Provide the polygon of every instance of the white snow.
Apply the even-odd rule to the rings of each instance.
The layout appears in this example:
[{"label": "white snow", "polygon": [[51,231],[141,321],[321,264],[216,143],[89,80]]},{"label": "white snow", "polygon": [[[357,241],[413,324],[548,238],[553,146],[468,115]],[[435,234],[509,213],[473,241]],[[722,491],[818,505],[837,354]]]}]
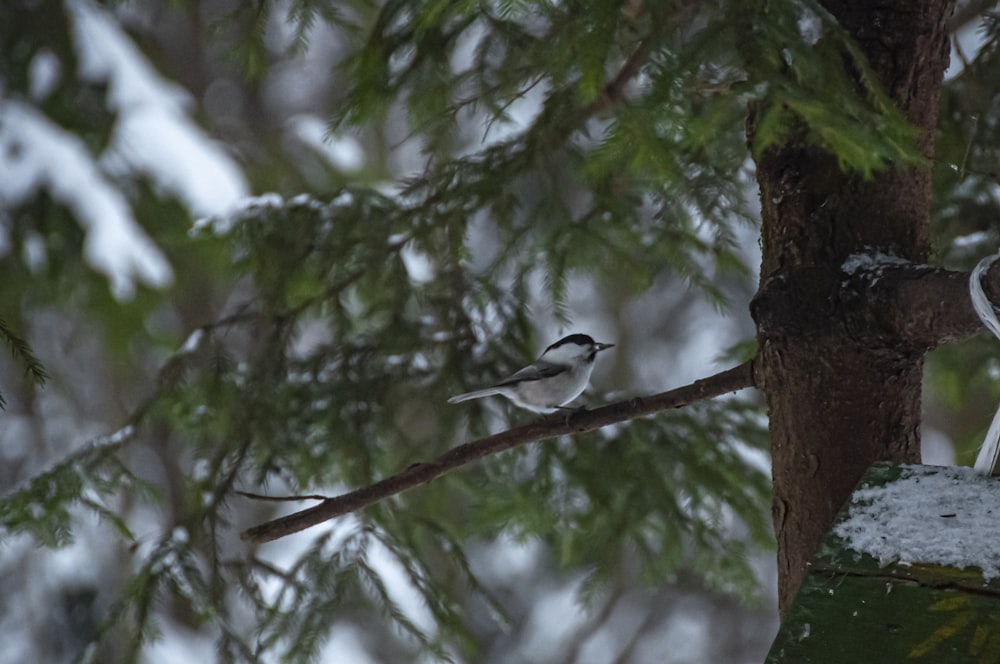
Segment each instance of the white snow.
[{"label": "white snow", "polygon": [[22,258],[26,267],[33,273],[37,273],[44,269],[48,262],[44,237],[39,233],[33,230],[25,233],[24,242],[22,246]]},{"label": "white snow", "polygon": [[872,250],[867,252],[851,254],[843,263],[841,267],[842,271],[847,274],[852,275],[861,270],[875,270],[889,266],[904,265],[908,263],[905,259],[876,250]]},{"label": "white snow", "polygon": [[879,282],[886,268],[910,265],[910,261],[898,256],[888,254],[873,248],[865,252],[856,253],[847,257],[841,265],[842,272],[849,275],[857,275],[865,277],[873,286]]},{"label": "white snow", "polygon": [[955,237],[952,241],[952,247],[959,249],[977,248],[982,244],[988,241],[991,237],[990,231],[977,231],[972,233]]},{"label": "white snow", "polygon": [[27,104],[12,100],[0,100],[0,167],[0,207],[19,205],[43,188],[69,209],[86,232],[84,255],[90,265],[110,279],[112,293],[119,299],[129,299],[134,293],[136,280],[154,287],[164,287],[172,281],[172,272],[164,256],[136,223],[126,199],[99,170],[81,139],[57,126]]},{"label": "white snow", "polygon": [[202,231],[210,231],[219,236],[224,236],[231,232],[237,223],[247,216],[251,216],[261,209],[280,209],[286,206],[285,199],[279,194],[271,192],[256,196],[249,196],[242,199],[226,214],[211,215],[196,219],[189,234],[194,235]]},{"label": "white snow", "polygon": [[798,28],[803,41],[810,46],[815,46],[824,35],[826,31],[822,20],[816,13],[803,6],[800,10],[800,15],[797,22]]},{"label": "white snow", "polygon": [[832,530],[851,550],[870,555],[882,565],[928,563],[960,568],[973,567],[981,569],[986,582],[1000,577],[1000,549],[996,545],[996,524],[1000,511],[1000,480],[987,478],[967,467],[903,466],[902,477],[886,486],[861,488],[854,493],[847,518]]},{"label": "white snow", "polygon": [[436,264],[428,254],[415,248],[412,243],[407,243],[400,252],[400,256],[403,262],[409,278],[414,284],[425,284],[433,281],[437,273]]},{"label": "white snow", "polygon": [[41,101],[47,98],[56,88],[62,76],[62,67],[58,58],[49,48],[43,48],[33,57],[29,66],[29,95],[33,101]]},{"label": "white snow", "polygon": [[194,352],[200,345],[205,336],[205,332],[203,328],[197,328],[192,332],[191,332],[178,351],[178,355],[185,355]]},{"label": "white snow", "polygon": [[101,161],[112,172],[140,172],[149,176],[154,183],[180,198],[195,215],[225,214],[249,191],[242,173],[234,161],[191,120],[187,112],[192,100],[184,90],[160,77],[108,14],[87,0],[67,0],[66,5],[72,24],[79,62],[79,74],[83,80],[108,83],[108,108],[118,115],[110,146]]},{"label": "white snow", "polygon": [[131,425],[127,425],[105,437],[99,442],[102,444],[120,444],[132,438],[135,434],[135,427]]},{"label": "white snow", "polygon": [[[100,155],[92,154],[83,140],[53,122],[28,102],[0,96],[0,210],[17,206],[44,191],[67,208],[86,232],[84,258],[93,268],[108,277],[113,295],[120,300],[131,299],[138,283],[157,288],[169,285],[174,277],[165,257],[135,221],[131,206],[113,180],[120,177],[147,176],[153,185],[180,199],[195,216],[229,213],[249,190],[239,166],[189,118],[190,98],[184,90],[160,77],[107,11],[88,0],[65,0],[79,65],[78,76],[84,81],[108,84],[107,107],[117,116],[108,148]],[[36,101],[46,98],[68,73],[52,51],[41,51],[30,64],[30,98]],[[33,247],[25,247],[35,265],[42,265],[46,257]],[[13,250],[4,232],[0,242],[4,254]]]}]

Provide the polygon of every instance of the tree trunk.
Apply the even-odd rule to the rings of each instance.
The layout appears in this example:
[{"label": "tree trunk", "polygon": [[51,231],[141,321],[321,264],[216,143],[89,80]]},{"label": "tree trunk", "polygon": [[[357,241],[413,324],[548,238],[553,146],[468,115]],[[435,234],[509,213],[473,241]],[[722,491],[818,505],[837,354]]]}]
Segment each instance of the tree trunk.
[{"label": "tree trunk", "polygon": [[[924,262],[929,251],[930,169],[906,167],[886,170],[870,180],[840,172],[836,159],[822,150],[791,143],[763,152],[756,166],[762,204],[762,263],[760,288],[750,308],[758,328],[759,351],[756,378],[768,401],[773,462],[773,515],[778,546],[779,604],[782,614],[790,606],[809,560],[833,522],[836,513],[868,466],[875,461],[919,462],[922,356],[925,348],[909,342],[883,323],[876,300],[864,289],[845,287],[844,261],[852,254],[879,251],[911,261]],[[931,157],[942,75],[948,61],[948,18],[953,8],[953,0],[824,0],[824,5],[862,46],[885,87],[913,124],[923,130],[921,150]]]}]

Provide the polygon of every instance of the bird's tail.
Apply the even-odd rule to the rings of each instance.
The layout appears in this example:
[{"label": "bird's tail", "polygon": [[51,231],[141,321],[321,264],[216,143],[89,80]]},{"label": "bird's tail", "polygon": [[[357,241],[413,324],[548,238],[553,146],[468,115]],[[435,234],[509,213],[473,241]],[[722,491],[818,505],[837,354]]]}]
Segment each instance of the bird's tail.
[{"label": "bird's tail", "polygon": [[472,399],[476,399],[499,394],[501,392],[496,388],[487,388],[453,396],[448,399],[448,403],[457,403]]}]

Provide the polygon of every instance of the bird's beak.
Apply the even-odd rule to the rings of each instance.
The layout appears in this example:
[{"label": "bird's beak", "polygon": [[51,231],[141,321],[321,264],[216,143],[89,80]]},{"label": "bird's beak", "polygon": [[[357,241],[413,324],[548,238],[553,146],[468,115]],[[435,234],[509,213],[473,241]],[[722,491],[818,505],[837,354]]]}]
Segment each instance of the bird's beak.
[{"label": "bird's beak", "polygon": [[601,351],[610,348],[614,347],[614,344],[609,344],[605,343],[595,342],[595,345],[596,351]]}]

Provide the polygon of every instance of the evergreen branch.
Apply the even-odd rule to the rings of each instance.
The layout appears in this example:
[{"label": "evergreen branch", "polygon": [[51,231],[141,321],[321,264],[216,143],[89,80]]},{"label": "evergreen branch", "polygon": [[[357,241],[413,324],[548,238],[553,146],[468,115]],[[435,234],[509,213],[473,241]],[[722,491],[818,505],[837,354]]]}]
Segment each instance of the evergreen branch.
[{"label": "evergreen branch", "polygon": [[[583,113],[583,119],[588,119],[617,104],[624,100],[627,85],[638,76],[652,53],[651,39],[647,38],[641,41],[625,61],[615,76],[607,82],[600,95],[587,106]],[[662,22],[661,30],[673,27],[688,19],[701,8],[704,3],[698,2],[690,2],[679,7]]]},{"label": "evergreen branch", "polygon": [[615,105],[623,100],[628,83],[637,76],[648,58],[650,51],[648,41],[642,41],[630,55],[614,77],[605,86],[602,92],[586,108],[583,112],[583,118],[588,119]]},{"label": "evergreen branch", "polygon": [[1,317],[0,319],[0,337],[9,348],[12,355],[22,362],[25,366],[26,373],[30,373],[38,385],[44,385],[48,375],[42,364],[35,356],[26,340],[14,332]]},{"label": "evergreen branch", "polygon": [[680,408],[693,403],[754,386],[753,360],[685,386],[644,398],[633,398],[596,409],[575,412],[567,416],[557,414],[453,448],[429,462],[415,464],[400,472],[368,486],[325,500],[319,505],[249,528],[240,535],[242,539],[256,544],[272,541],[360,509],[435,479],[446,473],[485,457],[528,443],[576,433],[582,433],[665,410]]}]

